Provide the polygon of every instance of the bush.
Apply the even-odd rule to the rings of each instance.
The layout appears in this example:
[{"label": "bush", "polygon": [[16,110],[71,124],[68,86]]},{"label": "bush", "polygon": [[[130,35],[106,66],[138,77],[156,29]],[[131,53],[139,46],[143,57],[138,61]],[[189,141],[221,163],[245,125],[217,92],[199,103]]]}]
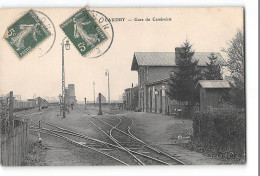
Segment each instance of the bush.
[{"label": "bush", "polygon": [[203,145],[204,149],[208,148],[212,151],[212,155],[216,154],[219,155],[226,155],[226,157],[245,158],[246,146],[246,119],[245,112],[231,110],[229,111],[207,112],[201,112],[195,113],[193,120],[193,142],[199,143]]}]

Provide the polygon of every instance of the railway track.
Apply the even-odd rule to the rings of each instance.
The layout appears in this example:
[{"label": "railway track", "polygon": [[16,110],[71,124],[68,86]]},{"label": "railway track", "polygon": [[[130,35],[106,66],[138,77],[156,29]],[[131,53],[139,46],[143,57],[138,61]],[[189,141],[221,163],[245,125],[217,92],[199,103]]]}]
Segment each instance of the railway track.
[{"label": "railway track", "polygon": [[[58,126],[45,121],[41,120],[42,122],[47,124],[58,129],[58,130],[42,128],[40,129],[43,130],[47,131],[51,133],[58,133],[67,134],[73,136],[74,136],[88,140],[99,144],[99,149],[100,147],[102,148],[109,147],[116,148],[121,150],[125,150],[123,148],[117,145],[112,144],[101,140],[90,137],[86,135],[75,132]],[[133,153],[142,156],[152,159],[154,159],[150,157],[142,154],[134,151],[130,151]],[[162,161],[155,159],[155,161],[158,161],[160,163],[167,164]],[[37,127],[36,129],[38,129]]]},{"label": "railway track", "polygon": [[[119,119],[119,123],[110,130],[110,136],[115,140],[122,146],[125,146],[129,151],[138,155],[143,159],[138,159],[141,160],[145,160],[141,163],[145,163],[142,165],[148,165],[146,164],[152,165],[150,164],[155,164],[172,165],[169,163],[149,155],[143,153],[148,153],[144,150],[143,146],[141,146],[134,141],[133,140],[129,141],[127,139],[127,142],[125,137],[122,138],[122,134],[118,134],[117,136],[114,134],[112,136],[112,132],[115,133],[118,131],[114,130],[119,127],[122,123],[122,121],[120,117]],[[135,150],[138,149],[138,151]],[[147,160],[148,159],[150,160]]]},{"label": "railway track", "polygon": [[[139,159],[135,159],[137,158],[132,156],[134,155],[129,153],[129,152],[145,157],[150,159],[154,159],[150,157],[134,151],[128,151],[123,147],[117,144],[118,145],[113,144],[97,139],[81,134],[64,128],[58,126],[45,121],[41,119],[41,123],[42,122],[50,126],[59,129],[57,130],[53,129],[41,128],[41,133],[52,135],[56,136],[54,137],[60,137],[56,135],[58,134],[64,134],[72,136],[77,137],[91,141],[97,143],[95,144],[96,148],[101,148],[106,150],[108,147],[112,150],[118,149],[124,152],[127,152],[131,157],[127,156],[128,163],[130,158],[131,161],[133,157],[136,163],[130,162],[130,165],[134,165],[138,164],[141,165],[145,165],[144,163],[142,164],[141,163]],[[66,140],[71,143],[76,145],[75,140],[74,140],[70,138],[66,137]],[[79,146],[84,147],[88,148],[90,144],[91,143],[87,142],[86,145],[81,145]],[[161,164],[167,164],[162,161],[155,159],[154,160]],[[37,128],[32,129],[32,131],[38,132],[36,131],[40,129],[36,127]],[[94,149],[93,147],[89,149]],[[64,135],[63,138],[64,140]],[[125,161],[124,164],[126,163]]]},{"label": "railway track", "polygon": [[[118,131],[119,133],[119,130],[123,131],[125,135],[128,134],[127,136],[128,136],[133,139],[144,145],[145,150],[149,150],[147,151],[149,152],[157,158],[159,158],[170,163],[171,163],[171,161],[177,162],[178,164],[185,165],[185,163],[174,156],[171,155],[156,148],[150,145],[138,138],[134,135],[131,133],[131,129],[134,123],[134,121],[130,118],[126,116],[123,116],[119,118],[122,119],[124,119],[124,121],[128,120],[128,122],[126,123],[122,123],[122,126],[119,126],[118,129],[119,129]],[[130,125],[125,125],[128,124]]]},{"label": "railway track", "polygon": [[[146,143],[132,134],[130,130],[133,124],[133,123],[132,119],[130,125],[126,126],[127,131],[122,130],[119,126],[122,126],[122,120],[120,117],[119,122],[114,122],[114,124],[111,124],[95,117],[90,118],[86,117],[88,121],[89,121],[103,133],[107,135],[112,141],[121,146],[129,152],[134,153],[132,154],[138,155],[138,160],[143,165],[149,164],[154,165],[162,164],[166,165],[170,165],[175,164],[184,165],[186,164],[175,157],[168,154],[155,148],[152,146]],[[101,125],[97,125],[97,123],[93,122],[93,119],[100,122],[107,127],[101,127]],[[84,114],[83,110],[78,109],[83,113]],[[106,129],[110,126],[110,130]],[[150,155],[145,154],[145,153],[149,153]],[[109,133],[107,132],[105,131],[109,131]],[[143,159],[139,159],[140,157]],[[91,114],[86,114],[89,115]]]},{"label": "railway track", "polygon": [[[129,165],[127,163],[111,155],[96,148],[89,146],[83,144],[67,136],[72,136],[90,140],[98,143],[102,145],[116,147],[116,146],[110,144],[100,140],[89,137],[85,135],[80,134],[64,128],[59,127],[53,124],[47,122],[42,119],[43,115],[52,110],[53,109],[48,109],[48,110],[41,112],[37,112],[19,116],[17,117],[22,117],[27,119],[34,124],[30,126],[29,131],[37,132],[38,133],[50,135],[58,138],[61,139],[65,140],[70,143],[77,146],[82,148],[86,148],[96,152],[114,160],[121,164],[125,165]],[[43,127],[43,125],[42,123],[40,127],[35,121],[41,122],[52,127],[59,129],[60,130],[50,129]],[[35,118],[37,117],[38,119],[36,120]]]},{"label": "railway track", "polygon": [[[41,115],[40,120],[42,123],[40,129],[37,123],[33,122],[35,126],[31,126],[30,131],[38,132],[49,135],[65,140],[70,143],[82,148],[86,148],[96,152],[103,155],[107,156],[107,157],[116,161],[121,164],[126,165],[130,165],[119,158],[112,155],[107,152],[103,152],[102,149],[107,148],[113,148],[113,152],[115,148],[116,149],[122,150],[123,149],[117,146],[88,136],[75,132],[53,124],[43,120]],[[90,141],[95,142],[97,147],[92,147],[90,146],[77,141],[76,138],[80,139],[84,139]],[[44,124],[50,126],[48,127],[53,127],[52,129],[44,127],[43,123]],[[102,148],[100,149],[97,148]]]},{"label": "railway track", "polygon": [[[42,125],[41,128],[38,127],[36,122],[34,127],[32,126],[30,130],[30,131],[39,132],[43,134],[46,134],[63,139],[72,144],[74,144],[80,147],[87,148],[95,151],[114,159],[122,164],[127,165],[134,165],[138,164],[141,165],[145,165],[142,161],[137,158],[134,154],[156,161],[160,164],[168,164],[164,162],[154,158],[144,155],[144,154],[133,151],[127,149],[122,146],[114,140],[116,144],[112,144],[107,142],[92,138],[88,136],[69,130],[45,121],[41,118],[42,117],[41,115],[40,119]],[[106,153],[102,151],[102,149],[111,149],[113,152],[116,149],[121,151],[125,153],[121,155],[126,155],[126,153],[128,154],[125,159],[128,160],[125,162],[112,155],[107,152]],[[79,139],[84,139],[88,140],[89,141],[85,144],[76,141],[79,141]],[[90,141],[94,142],[96,147],[91,147],[90,145]],[[48,127],[52,127],[55,129],[45,128],[43,124],[50,126]],[[113,129],[111,129],[110,132],[111,133]],[[100,150],[97,148],[101,148],[101,150]],[[78,139],[75,139],[76,136]],[[135,162],[130,162],[130,161],[134,161]]]},{"label": "railway track", "polygon": [[[133,120],[129,118],[124,116],[120,117],[115,117],[113,123],[109,123],[95,117],[90,118],[86,117],[89,122],[95,126],[108,140],[101,140],[64,128],[51,123],[46,121],[42,119],[43,115],[49,111],[45,111],[45,112],[29,114],[30,121],[35,125],[30,127],[30,131],[37,132],[44,134],[53,136],[64,140],[70,143],[79,147],[89,149],[116,161],[118,164],[127,165],[164,165],[181,164],[185,164],[174,157],[157,149],[134,136],[130,130],[133,125]],[[128,142],[122,142],[123,139],[121,138],[123,135],[128,138]],[[38,125],[33,119],[38,119],[41,123],[40,129]],[[161,154],[168,158],[168,160],[160,156]],[[87,115],[83,111],[79,109],[82,114]],[[174,162],[169,161],[169,158],[174,159]],[[84,138],[84,142],[78,142],[83,140]],[[159,154],[155,156],[155,152]],[[154,153],[150,154],[152,150]],[[150,151],[147,150],[149,147]],[[128,121],[127,123],[126,118]]]},{"label": "railway track", "polygon": [[[41,133],[49,135],[65,140],[70,143],[82,148],[86,148],[94,151],[100,154],[102,154],[110,158],[115,160],[124,165],[127,165],[128,167],[128,164],[121,160],[111,155],[96,148],[85,145],[74,140],[70,138],[60,134],[58,133],[65,133],[61,131],[54,132],[53,130],[45,128],[42,128],[40,129]],[[39,129],[36,128],[35,130],[33,129],[30,130],[32,131],[38,132]],[[75,137],[75,134],[71,133],[67,133],[65,134],[74,135]]]},{"label": "railway track", "polygon": [[114,142],[117,146],[123,150],[132,157],[134,158],[134,160],[137,164],[144,165],[146,165],[143,162],[132,153],[131,152],[129,149],[123,146],[114,138],[113,137],[111,134],[111,130],[112,132],[113,128],[110,129],[108,133],[98,125],[88,118],[86,119],[91,123],[97,128],[104,134]]}]

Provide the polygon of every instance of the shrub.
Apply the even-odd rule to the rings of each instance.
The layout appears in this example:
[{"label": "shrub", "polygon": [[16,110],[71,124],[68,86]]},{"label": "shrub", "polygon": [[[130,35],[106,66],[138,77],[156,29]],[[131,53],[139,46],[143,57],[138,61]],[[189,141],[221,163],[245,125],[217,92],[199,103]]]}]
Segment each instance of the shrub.
[{"label": "shrub", "polygon": [[193,120],[193,142],[199,143],[203,145],[207,148],[211,148],[211,151],[219,155],[227,154],[230,156],[238,158],[245,158],[246,140],[246,119],[245,112],[231,110],[229,111],[207,112],[201,112],[195,113]]}]

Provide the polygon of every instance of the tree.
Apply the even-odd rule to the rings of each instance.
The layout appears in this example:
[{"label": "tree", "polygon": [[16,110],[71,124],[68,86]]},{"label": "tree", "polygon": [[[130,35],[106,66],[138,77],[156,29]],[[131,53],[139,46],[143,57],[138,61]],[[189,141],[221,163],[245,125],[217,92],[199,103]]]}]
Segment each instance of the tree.
[{"label": "tree", "polygon": [[211,53],[209,57],[208,57],[210,62],[208,63],[206,63],[207,68],[208,69],[204,71],[203,76],[204,76],[206,80],[222,80],[221,66],[218,62],[217,64],[217,58],[218,60],[217,55],[216,57],[214,53]]},{"label": "tree", "polygon": [[169,79],[167,88],[166,92],[170,99],[172,100],[176,100],[180,102],[185,102],[187,105],[188,112],[188,117],[191,118],[192,107],[199,101],[199,94],[195,89],[195,87],[197,83],[201,78],[201,70],[197,67],[198,63],[198,61],[196,60],[192,60],[193,54],[194,56],[194,51],[192,50],[192,46],[187,40],[181,45],[182,49],[179,54],[178,67],[179,69],[174,74],[170,74],[170,79]]},{"label": "tree", "polygon": [[239,29],[236,34],[228,43],[228,48],[222,50],[227,53],[228,57],[228,61],[227,62],[229,70],[231,74],[230,79],[231,77],[231,82],[230,80],[231,85],[230,100],[233,104],[240,108],[245,108],[245,81],[244,83],[245,78],[245,74],[244,73],[245,69],[245,65],[244,44],[244,34],[242,29]]}]

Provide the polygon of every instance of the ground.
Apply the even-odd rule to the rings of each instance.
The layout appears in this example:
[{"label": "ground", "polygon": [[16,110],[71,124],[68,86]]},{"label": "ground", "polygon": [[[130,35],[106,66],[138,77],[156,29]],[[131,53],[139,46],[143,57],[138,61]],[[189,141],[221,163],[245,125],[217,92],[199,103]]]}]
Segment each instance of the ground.
[{"label": "ground", "polygon": [[[132,118],[134,123],[130,131],[139,138],[149,144],[175,157],[189,165],[220,164],[224,164],[222,161],[210,158],[194,151],[191,151],[183,146],[189,141],[189,134],[192,134],[192,120],[183,120],[160,114],[127,111],[123,110],[108,110],[107,108],[103,109],[103,115],[97,116],[98,112],[97,108],[87,107],[87,113],[89,117],[94,116],[107,121],[111,120],[116,114]],[[40,150],[41,154],[38,165],[68,165],[115,165],[116,163],[107,159],[106,157],[91,150],[87,149],[83,149],[67,142],[67,141],[50,136],[45,134],[41,134],[42,142],[42,147],[36,146],[36,150]],[[41,118],[47,121],[60,126],[104,141],[111,142],[107,137],[95,128],[79,110],[73,110],[63,118],[59,115],[60,113],[58,107],[50,107],[52,110],[43,114]],[[35,143],[38,139],[38,133],[36,132],[30,131],[30,143]],[[36,116],[30,119],[34,120],[37,124],[40,117]],[[31,110],[26,113],[39,112],[36,110]],[[121,153],[114,153],[119,157]],[[83,110],[83,105],[78,107]],[[29,161],[27,165],[33,165]],[[30,123],[32,127],[36,124]],[[84,140],[77,142],[85,142]],[[34,162],[37,163],[36,159]]]}]

